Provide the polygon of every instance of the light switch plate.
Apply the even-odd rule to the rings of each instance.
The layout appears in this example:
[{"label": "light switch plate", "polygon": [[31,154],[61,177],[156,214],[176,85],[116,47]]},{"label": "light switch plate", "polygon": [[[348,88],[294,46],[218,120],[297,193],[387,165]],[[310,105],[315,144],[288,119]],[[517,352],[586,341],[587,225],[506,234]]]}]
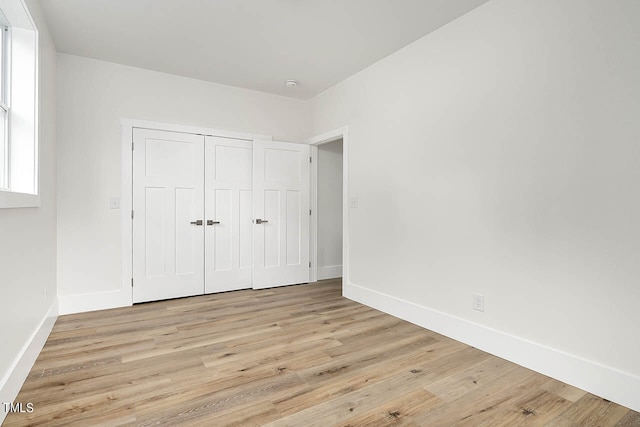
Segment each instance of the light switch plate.
[{"label": "light switch plate", "polygon": [[110,209],[120,209],[120,198],[118,197],[114,197],[110,199],[110,205],[109,203]]}]

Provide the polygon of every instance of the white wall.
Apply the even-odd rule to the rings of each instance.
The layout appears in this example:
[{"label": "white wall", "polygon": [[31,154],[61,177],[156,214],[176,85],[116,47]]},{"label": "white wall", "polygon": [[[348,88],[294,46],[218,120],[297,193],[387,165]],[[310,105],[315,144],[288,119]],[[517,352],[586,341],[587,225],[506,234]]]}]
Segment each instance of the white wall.
[{"label": "white wall", "polygon": [[[345,285],[345,294],[400,315],[411,310],[415,321],[640,410],[640,341],[638,337],[640,289],[640,191],[640,2],[633,0],[540,0],[493,0],[312,99],[312,135],[349,125],[349,195],[359,197],[359,208],[350,210],[350,283]],[[472,292],[485,295],[485,313],[472,311]],[[498,335],[505,346],[487,339]]]},{"label": "white wall", "polygon": [[342,222],[343,150],[343,141],[341,139],[318,146],[318,242],[318,280],[342,277]]},{"label": "white wall", "polygon": [[121,117],[270,135],[279,140],[301,141],[307,136],[308,116],[306,104],[302,101],[135,68],[64,54],[58,55],[58,280],[61,311],[73,311],[83,308],[84,301],[104,301],[106,305],[113,304],[107,296],[121,289],[121,229],[120,210],[109,210],[109,199],[121,195]]},{"label": "white wall", "polygon": [[[21,384],[20,375],[28,373],[31,366],[21,366],[21,359],[32,339],[44,322],[51,323],[53,319],[46,319],[49,314],[55,317],[56,305],[56,228],[55,95],[55,79],[56,65],[55,50],[37,2],[28,0],[27,5],[39,31],[40,56],[39,93],[40,97],[39,122],[40,182],[41,207],[35,208],[13,209],[0,209],[0,326],[0,402],[12,401]],[[0,410],[0,424],[5,414]]]}]

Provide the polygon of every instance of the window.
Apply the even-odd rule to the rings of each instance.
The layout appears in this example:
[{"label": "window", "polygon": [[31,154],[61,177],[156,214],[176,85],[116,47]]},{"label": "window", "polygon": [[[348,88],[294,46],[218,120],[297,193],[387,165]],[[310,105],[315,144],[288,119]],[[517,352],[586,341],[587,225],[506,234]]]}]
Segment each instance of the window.
[{"label": "window", "polygon": [[38,36],[36,28],[23,0],[0,0],[0,208],[25,207],[39,207],[38,186],[37,90],[37,46]]}]

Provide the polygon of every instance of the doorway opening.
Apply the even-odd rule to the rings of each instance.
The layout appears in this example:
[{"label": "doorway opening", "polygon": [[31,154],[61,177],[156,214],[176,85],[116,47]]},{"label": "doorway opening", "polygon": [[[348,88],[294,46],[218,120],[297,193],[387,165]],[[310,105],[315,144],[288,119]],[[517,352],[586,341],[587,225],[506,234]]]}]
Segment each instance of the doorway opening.
[{"label": "doorway opening", "polygon": [[317,280],[342,278],[342,236],[343,232],[342,219],[342,190],[343,142],[341,138],[318,146],[318,154],[317,163],[318,167],[317,198],[317,226],[318,230],[317,251]]},{"label": "doorway opening", "polygon": [[343,285],[348,282],[348,211],[347,198],[348,194],[347,169],[347,134],[348,128],[344,127],[313,138],[307,141],[311,146],[312,163],[311,178],[311,203],[313,213],[311,219],[311,281],[342,278]]}]

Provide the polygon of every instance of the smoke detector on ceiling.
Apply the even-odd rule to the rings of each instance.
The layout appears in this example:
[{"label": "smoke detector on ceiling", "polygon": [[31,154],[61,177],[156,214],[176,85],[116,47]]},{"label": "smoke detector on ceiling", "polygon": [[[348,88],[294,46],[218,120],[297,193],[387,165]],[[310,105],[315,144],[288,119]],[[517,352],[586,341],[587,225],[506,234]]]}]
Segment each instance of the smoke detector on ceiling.
[{"label": "smoke detector on ceiling", "polygon": [[298,84],[296,80],[294,80],[290,79],[285,82],[285,86],[289,88],[295,88],[297,85]]}]

